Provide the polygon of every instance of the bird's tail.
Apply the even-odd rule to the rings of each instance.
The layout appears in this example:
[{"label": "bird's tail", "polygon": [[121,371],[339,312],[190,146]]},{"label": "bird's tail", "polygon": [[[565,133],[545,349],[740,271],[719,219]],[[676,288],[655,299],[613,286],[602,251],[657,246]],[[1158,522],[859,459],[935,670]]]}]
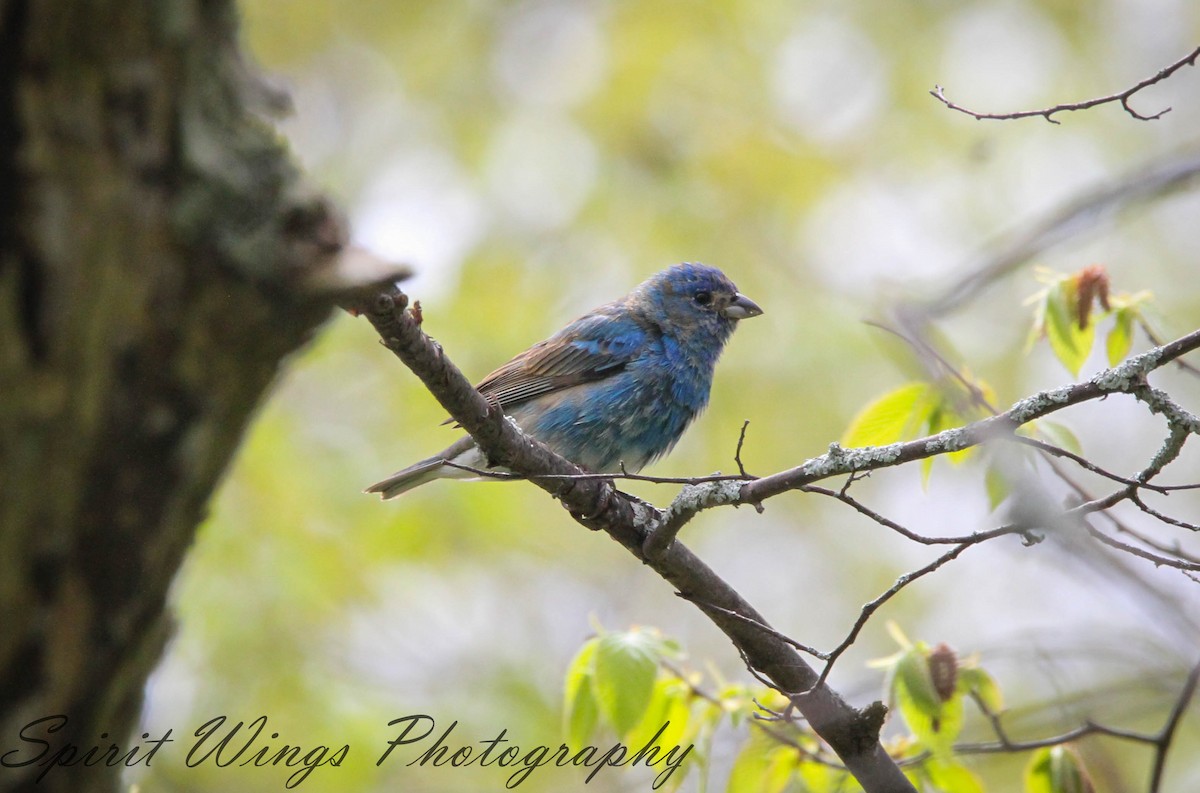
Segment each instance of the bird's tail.
[{"label": "bird's tail", "polygon": [[364,492],[369,493],[380,493],[383,500],[392,499],[421,485],[445,475],[443,471],[445,459],[440,456],[435,456],[416,463],[368,487]]},{"label": "bird's tail", "polygon": [[366,493],[379,493],[384,500],[391,499],[430,481],[441,478],[467,479],[476,478],[475,474],[445,463],[450,461],[459,466],[482,468],[487,466],[486,458],[479,451],[470,436],[464,436],[453,444],[436,455],[422,460],[393,474],[385,479],[367,488]]}]

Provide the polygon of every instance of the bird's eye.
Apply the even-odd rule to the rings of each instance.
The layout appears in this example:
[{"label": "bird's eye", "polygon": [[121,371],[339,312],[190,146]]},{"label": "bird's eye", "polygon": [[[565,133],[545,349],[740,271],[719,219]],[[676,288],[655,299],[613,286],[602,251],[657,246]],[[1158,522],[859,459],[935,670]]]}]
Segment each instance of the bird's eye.
[{"label": "bird's eye", "polygon": [[693,296],[696,303],[702,306],[708,306],[712,301],[712,294],[707,291],[700,291]]}]

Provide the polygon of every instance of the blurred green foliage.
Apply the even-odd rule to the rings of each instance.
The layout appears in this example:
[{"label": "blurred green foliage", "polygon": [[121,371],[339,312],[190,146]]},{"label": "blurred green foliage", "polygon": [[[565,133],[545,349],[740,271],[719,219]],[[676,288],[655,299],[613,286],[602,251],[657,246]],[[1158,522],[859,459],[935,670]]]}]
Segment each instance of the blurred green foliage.
[{"label": "blurred green foliage", "polygon": [[[1117,1],[825,2],[571,0],[403,2],[243,1],[247,48],[294,93],[296,110],[279,124],[316,180],[347,207],[359,242],[414,266],[427,329],[470,376],[478,378],[587,308],[619,296],[652,272],[681,259],[718,264],[768,313],[738,331],[719,366],[710,409],[654,473],[685,476],[730,469],[742,420],[751,419],[743,459],[752,473],[771,473],[824,451],[865,404],[920,374],[903,349],[859,320],[883,318],[899,298],[933,293],[993,241],[1081,190],[1192,140],[1200,120],[1193,73],[1138,96],[1137,106],[1176,108],[1150,125],[1108,107],[1046,123],[983,124],[944,109],[926,94],[938,82],[958,101],[987,110],[1021,109],[1108,93],[1140,80],[1188,50],[1200,32],[1200,7],[1185,0],[1155,0],[1152,10]],[[303,791],[499,790],[509,775],[498,768],[409,766],[455,720],[450,746],[476,745],[505,730],[513,745],[557,745],[562,739],[562,681],[596,614],[605,625],[659,624],[730,680],[745,678],[735,651],[692,609],[606,537],[583,531],[537,489],[517,483],[435,483],[385,505],[360,493],[366,484],[443,446],[455,436],[435,402],[378,344],[366,323],[339,315],[287,368],[254,424],[175,587],[179,632],[148,690],[147,729],[173,729],[180,748],[215,714],[246,722],[267,714],[273,745],[351,747],[341,767],[318,767],[301,784]],[[1007,696],[1028,705],[1028,725],[1046,729],[1113,712],[1155,726],[1170,697],[1179,644],[1147,624],[1138,603],[1088,574],[1058,576],[1063,559],[1009,547],[965,557],[884,610],[1008,665]],[[817,647],[837,643],[863,604],[924,557],[915,548],[835,506],[797,495],[771,501],[766,515],[726,510],[702,515],[683,537],[785,631]],[[1200,312],[1195,277],[1197,196],[1187,193],[1143,212],[1108,220],[1038,261],[1064,273],[1101,261],[1122,289],[1154,291],[1169,335]],[[1038,287],[1027,269],[993,287],[939,327],[962,364],[994,387],[999,406],[1064,378],[1045,346],[1022,358],[1027,296]],[[929,534],[988,527],[989,504],[980,469],[967,463],[921,487],[919,471],[898,471],[855,486],[876,508]],[[184,764],[179,750],[132,777],[142,791],[279,791],[294,769]],[[831,681],[857,701],[878,697],[879,674],[864,663],[891,650],[881,622],[872,622]],[[712,790],[744,789],[748,763],[777,763],[781,780],[795,769],[795,756],[747,759],[737,739],[717,739],[705,755]],[[1110,425],[1098,440],[1076,427],[1089,454],[1121,470],[1153,449],[1158,430]],[[376,765],[401,718],[422,713],[437,721],[434,733]],[[583,790],[581,769],[539,769],[520,790]],[[973,760],[973,774],[1017,784],[1028,757]],[[613,769],[590,782],[589,791],[648,789],[653,776]],[[1139,765],[1109,764],[1112,791],[1141,780]],[[675,491],[634,482],[626,489],[662,505]],[[1105,364],[1099,351],[1069,364],[1085,373]],[[1074,700],[1057,683],[1068,669]],[[1200,773],[1179,761],[1180,779]],[[1045,601],[1073,604],[1047,614]]]}]

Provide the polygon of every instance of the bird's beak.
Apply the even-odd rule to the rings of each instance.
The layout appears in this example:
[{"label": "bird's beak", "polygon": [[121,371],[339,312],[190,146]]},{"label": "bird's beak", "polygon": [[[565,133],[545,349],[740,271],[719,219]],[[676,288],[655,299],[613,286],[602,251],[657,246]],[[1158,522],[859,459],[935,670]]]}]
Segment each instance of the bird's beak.
[{"label": "bird's beak", "polygon": [[730,319],[739,320],[755,317],[764,313],[762,309],[753,301],[740,293],[736,293],[732,301],[719,312],[725,317]]}]

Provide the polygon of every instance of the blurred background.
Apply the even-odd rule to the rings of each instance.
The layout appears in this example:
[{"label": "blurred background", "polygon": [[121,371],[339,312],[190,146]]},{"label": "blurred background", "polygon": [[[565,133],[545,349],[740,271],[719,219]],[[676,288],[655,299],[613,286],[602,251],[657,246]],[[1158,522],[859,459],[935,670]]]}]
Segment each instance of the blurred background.
[{"label": "blurred background", "polygon": [[[1200,42],[1200,5],[1190,0],[807,1],[459,0],[428,2],[242,1],[246,47],[294,100],[294,112],[277,124],[314,180],[347,210],[358,243],[417,270],[406,291],[423,303],[426,329],[474,381],[589,308],[617,297],[660,268],[685,259],[719,265],[767,314],[739,328],[719,365],[710,407],[671,455],[646,473],[684,476],[731,470],[741,422],[750,419],[742,458],[751,473],[769,474],[826,451],[862,406],[920,371],[895,341],[862,320],[887,320],[897,302],[936,295],[1004,241],[1068,201],[1200,145],[1200,72],[1190,67],[1133,98],[1142,113],[1174,108],[1159,120],[1141,123],[1113,105],[1045,120],[981,122],[948,110],[927,94],[938,83],[952,100],[983,112],[1028,109],[1113,93],[1154,74]],[[448,444],[457,434],[415,378],[380,347],[368,323],[340,314],[286,370],[258,418],[173,591],[179,631],[149,687],[144,729],[182,739],[216,714],[247,721],[265,714],[280,743],[353,747],[340,769],[319,768],[302,783],[304,791],[499,790],[508,775],[496,769],[406,767],[415,749],[376,767],[396,718],[421,713],[457,727],[450,745],[476,744],[505,730],[517,746],[560,743],[562,683],[567,663],[597,622],[613,630],[650,624],[681,640],[695,667],[750,682],[732,646],[699,613],[607,537],[584,531],[538,489],[518,483],[434,483],[387,504],[361,493],[367,484]],[[1200,649],[1200,585],[1177,572],[1050,543],[1025,548],[1014,538],[971,550],[882,609],[830,679],[859,706],[881,696],[882,680],[865,662],[895,651],[884,621],[896,620],[910,637],[978,653],[1006,692],[1014,736],[1045,736],[1092,718],[1155,731]],[[1194,187],[1132,210],[1084,219],[1077,234],[976,295],[936,326],[954,361],[994,387],[1000,405],[1073,379],[1042,344],[1025,354],[1035,263],[1063,272],[1103,263],[1118,291],[1152,290],[1161,333],[1172,338],[1194,328],[1200,315],[1200,195]],[[783,631],[804,643],[830,649],[847,633],[863,603],[935,555],[818,496],[793,494],[769,501],[766,511],[716,509],[694,520],[682,537]],[[938,462],[925,486],[918,466],[878,473],[854,492],[882,513],[924,534],[957,534],[993,527],[979,465]],[[1093,460],[1127,476],[1145,465],[1166,434],[1162,422],[1117,397],[1060,414]],[[145,790],[280,790],[290,770],[184,765],[175,753],[130,777]],[[1105,791],[1143,790],[1151,754],[1109,742],[1084,747]],[[1182,725],[1166,789],[1200,790],[1200,718]],[[991,791],[1016,790],[1026,757],[973,759]],[[521,790],[583,790],[583,772],[539,769]],[[652,774],[618,769],[597,775],[588,790],[648,790]],[[722,790],[740,732],[717,736],[708,790]],[[1197,380],[1164,370],[1155,380],[1196,408]],[[622,488],[664,506],[677,488],[627,482]],[[1198,481],[1200,453],[1189,449],[1168,481]],[[1200,501],[1177,493],[1171,512],[1195,521]],[[1083,375],[1106,365],[1100,350]]]}]

